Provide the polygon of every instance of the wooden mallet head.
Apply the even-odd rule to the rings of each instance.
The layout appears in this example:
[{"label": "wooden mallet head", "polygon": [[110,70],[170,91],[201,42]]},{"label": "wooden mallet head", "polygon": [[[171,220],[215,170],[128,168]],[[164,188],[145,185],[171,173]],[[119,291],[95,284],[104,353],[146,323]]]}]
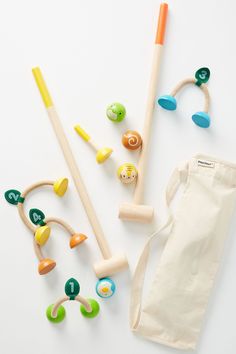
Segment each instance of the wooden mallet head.
[{"label": "wooden mallet head", "polygon": [[116,254],[118,255],[114,255],[107,259],[104,259],[94,264],[93,266],[95,273],[99,279],[102,278],[110,276],[123,270],[128,267],[128,262],[126,257],[125,254]]},{"label": "wooden mallet head", "polygon": [[152,221],[154,213],[154,208],[151,206],[132,203],[124,203],[120,206],[119,213],[119,218],[123,219],[124,220],[132,221],[144,223],[148,223]]}]

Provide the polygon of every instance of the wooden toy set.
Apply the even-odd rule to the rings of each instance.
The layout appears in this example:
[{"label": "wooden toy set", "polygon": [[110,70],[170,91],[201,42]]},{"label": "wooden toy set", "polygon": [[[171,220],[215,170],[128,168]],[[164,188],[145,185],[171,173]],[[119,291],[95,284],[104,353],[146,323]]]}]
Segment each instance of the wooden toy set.
[{"label": "wooden toy set", "polygon": [[[195,157],[183,166],[179,166],[172,175],[166,191],[166,201],[168,208],[180,184],[185,182],[188,192],[181,205],[177,221],[170,212],[166,224],[149,237],[139,258],[132,283],[130,317],[131,329],[149,339],[180,349],[194,348],[211,287],[220,258],[219,254],[230,218],[225,210],[231,213],[233,202],[236,198],[236,166],[204,155]],[[125,131],[120,139],[122,146],[131,152],[139,149],[139,154],[137,168],[131,161],[122,164],[113,172],[124,185],[135,183],[133,202],[124,202],[119,209],[119,218],[128,221],[147,223],[153,222],[154,208],[144,203],[145,179],[154,112],[158,105],[166,110],[173,111],[177,109],[176,96],[185,85],[195,85],[203,92],[205,100],[204,109],[192,114],[192,121],[200,128],[210,128],[211,121],[209,113],[210,95],[206,84],[210,77],[210,70],[206,67],[198,69],[194,78],[188,78],[180,82],[170,94],[161,96],[157,99],[156,94],[163,54],[168,5],[164,2],[160,7],[158,25],[155,39],[153,58],[143,131],[142,135],[131,129]],[[36,66],[32,72],[57,140],[60,146],[77,191],[93,230],[101,255],[101,259],[93,263],[93,268],[98,280],[95,287],[95,295],[101,298],[111,298],[116,290],[115,282],[109,277],[128,268],[128,260],[124,253],[113,253],[101,226],[65,133],[58,114],[40,69]],[[55,181],[47,180],[35,183],[21,192],[12,188],[5,193],[5,199],[11,204],[16,205],[20,218],[32,234],[35,254],[39,262],[38,273],[44,276],[55,268],[56,263],[53,259],[45,257],[42,250],[51,235],[51,224],[59,224],[69,235],[69,248],[77,247],[86,240],[88,236],[74,230],[67,222],[55,217],[46,217],[42,211],[36,208],[30,209],[28,218],[24,209],[24,201],[32,191],[45,186],[52,188],[57,196],[63,197],[68,187],[68,178],[61,178]],[[46,309],[46,316],[51,323],[58,323],[64,320],[66,312],[63,304],[68,301],[76,301],[80,303],[80,312],[84,317],[93,318],[98,315],[100,308],[96,299],[81,297],[80,286],[76,279],[72,278],[65,283],[65,294]],[[151,242],[158,235],[170,226],[171,234],[166,244],[167,251],[162,254],[162,266],[158,269],[147,301],[142,305],[142,290]],[[99,147],[85,130],[78,123],[74,128],[78,135],[95,150],[97,163],[102,164],[115,155],[111,147]],[[121,124],[126,117],[126,109],[120,102],[114,102],[107,107],[105,112],[108,119],[115,124]],[[187,215],[190,208],[192,215]]]},{"label": "wooden toy set", "polygon": [[[91,201],[86,187],[82,179],[80,171],[75,159],[54,104],[39,67],[34,67],[32,72],[54,132],[60,146],[77,191],[86,212],[94,233],[102,257],[100,261],[94,262],[93,267],[98,280],[95,289],[98,296],[102,298],[109,298],[115,293],[116,285],[109,277],[128,268],[128,263],[125,253],[113,254],[101,226]],[[147,222],[151,222],[153,215],[153,208],[142,204],[144,191],[144,175],[148,153],[148,148],[150,137],[152,117],[155,104],[156,89],[161,61],[164,39],[168,6],[164,2],[160,8],[159,20],[155,42],[153,63],[143,136],[136,131],[129,129],[122,135],[121,140],[122,146],[131,151],[141,150],[137,169],[133,163],[123,163],[114,172],[122,183],[127,184],[135,182],[134,204],[126,203],[120,207],[119,217],[123,219]],[[32,191],[42,187],[51,187],[57,196],[63,197],[68,187],[68,178],[62,178],[56,181],[47,180],[34,183],[22,192],[12,189],[5,192],[5,198],[9,203],[17,206],[18,214],[25,225],[33,235],[34,251],[38,260],[38,271],[39,275],[46,275],[56,267],[56,261],[43,255],[43,247],[48,242],[53,224],[59,224],[69,235],[69,248],[77,247],[82,243],[87,240],[87,236],[80,232],[75,231],[67,222],[55,217],[46,217],[42,211],[37,208],[30,209],[28,217],[24,209],[24,201]],[[79,295],[79,283],[74,279],[70,279],[66,284],[66,296],[59,300],[47,309],[47,318],[54,323],[59,322],[65,317],[65,310],[61,304],[68,300],[76,300],[82,303],[81,313],[88,317],[93,317],[98,314],[99,306],[94,300],[90,301],[86,300]],[[78,123],[74,128],[78,135],[95,150],[97,163],[102,164],[109,159],[114,150],[108,146],[100,148],[85,130]],[[115,102],[106,107],[106,117],[115,124],[121,124],[126,116],[126,108],[120,102]],[[74,294],[68,292],[69,286],[74,289]]]}]

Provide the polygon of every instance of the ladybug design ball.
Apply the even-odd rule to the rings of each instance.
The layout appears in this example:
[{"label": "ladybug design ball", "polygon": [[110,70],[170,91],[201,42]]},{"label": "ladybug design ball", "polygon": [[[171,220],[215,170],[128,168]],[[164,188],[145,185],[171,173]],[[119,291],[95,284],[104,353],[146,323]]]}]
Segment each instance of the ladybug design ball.
[{"label": "ladybug design ball", "polygon": [[113,103],[107,107],[106,114],[108,118],[109,119],[114,122],[120,122],[124,119],[126,114],[126,110],[124,106],[121,104],[117,102]]},{"label": "ladybug design ball", "polygon": [[115,293],[116,287],[114,281],[109,278],[103,278],[98,281],[96,285],[96,292],[98,295],[99,296],[103,298],[107,298],[111,297]]},{"label": "ladybug design ball", "polygon": [[137,150],[142,144],[142,139],[140,135],[137,131],[129,130],[125,132],[122,137],[122,143],[124,147],[130,150]]}]

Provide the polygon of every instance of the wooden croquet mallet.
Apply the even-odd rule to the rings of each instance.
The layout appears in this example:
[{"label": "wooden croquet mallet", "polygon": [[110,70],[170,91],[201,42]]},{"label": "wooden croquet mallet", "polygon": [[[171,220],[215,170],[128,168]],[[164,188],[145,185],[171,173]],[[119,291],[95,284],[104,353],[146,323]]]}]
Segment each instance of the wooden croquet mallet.
[{"label": "wooden croquet mallet", "polygon": [[95,142],[94,141],[80,125],[76,124],[78,125],[74,126],[75,131],[80,135],[82,139],[88,143],[96,152],[96,160],[99,164],[103,163],[109,158],[113,151],[111,148],[107,147],[105,147],[99,148]]},{"label": "wooden croquet mallet", "polygon": [[122,270],[128,267],[128,262],[126,257],[124,254],[112,255],[111,251],[100,224],[84,184],[78,167],[67,139],[58,115],[40,70],[37,66],[32,71],[39,90],[46,108],[49,117],[62,150],[69,169],[73,178],[77,190],[80,196],[82,202],[95,235],[99,247],[103,257],[103,260],[94,264],[94,269],[98,278],[109,276]]},{"label": "wooden croquet mallet", "polygon": [[133,203],[125,203],[120,206],[119,215],[120,219],[147,223],[152,221],[154,213],[153,206],[143,205],[145,179],[146,163],[147,163],[149,146],[153,115],[155,104],[157,83],[158,81],[161,62],[164,40],[164,39],[168,9],[168,5],[165,3],[160,4],[160,10],[157,30],[154,49],[154,53],[149,90],[146,111],[144,126],[142,137],[143,141],[138,164],[138,177],[135,189]]}]

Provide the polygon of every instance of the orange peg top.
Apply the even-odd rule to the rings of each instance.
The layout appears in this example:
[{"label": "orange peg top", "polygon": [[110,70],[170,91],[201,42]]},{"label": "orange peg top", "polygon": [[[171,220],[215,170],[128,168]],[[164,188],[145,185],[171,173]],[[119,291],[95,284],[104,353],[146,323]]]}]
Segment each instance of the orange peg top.
[{"label": "orange peg top", "polygon": [[168,4],[166,3],[162,3],[160,6],[159,16],[158,23],[157,31],[156,33],[155,44],[159,44],[163,45],[164,44],[164,40],[166,24],[168,11]]}]

